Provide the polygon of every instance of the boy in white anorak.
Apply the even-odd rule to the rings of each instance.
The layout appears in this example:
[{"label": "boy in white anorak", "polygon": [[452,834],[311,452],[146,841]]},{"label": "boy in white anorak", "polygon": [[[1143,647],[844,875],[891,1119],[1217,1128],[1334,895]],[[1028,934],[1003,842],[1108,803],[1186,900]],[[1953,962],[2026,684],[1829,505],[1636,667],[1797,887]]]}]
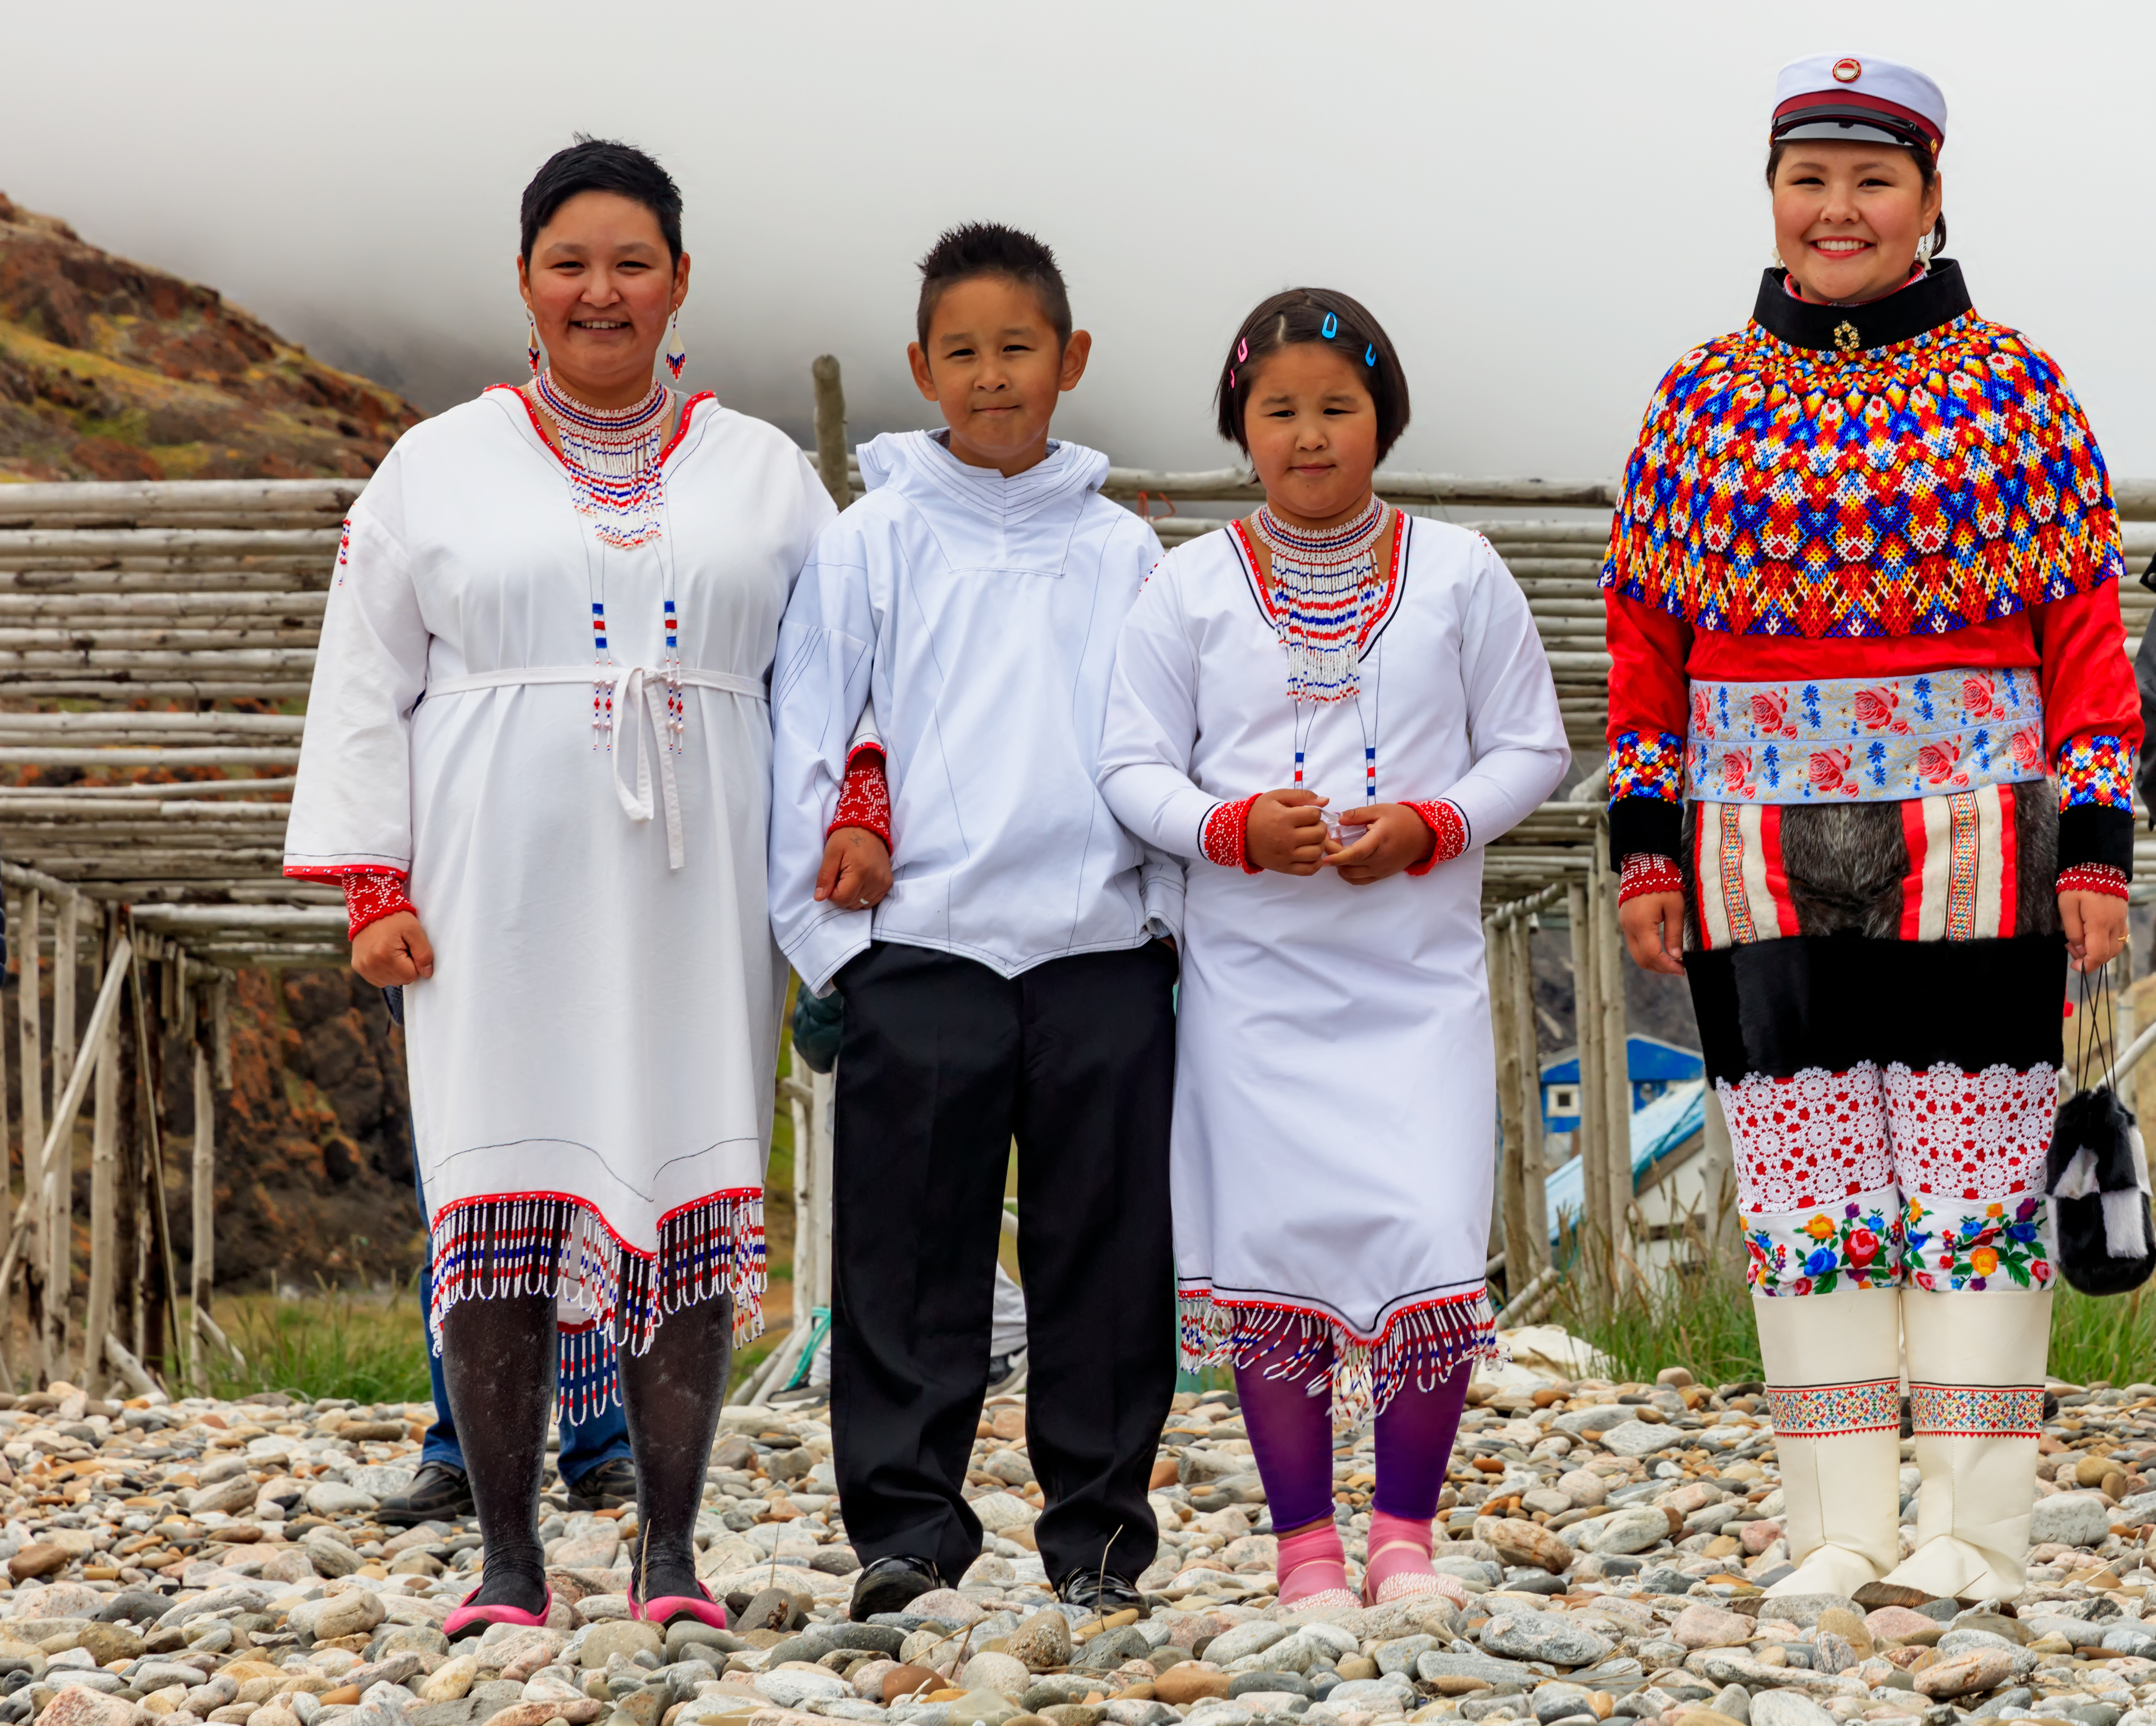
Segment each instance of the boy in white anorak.
[{"label": "boy in white anorak", "polygon": [[[988,1361],[993,1280],[1010,1146],[1019,1148],[1019,1258],[1029,1311],[1029,1453],[1046,1503],[1034,1533],[1061,1598],[1110,1612],[1142,1603],[1134,1585],[1158,1548],[1147,1482],[1173,1387],[1173,1285],[1168,1170],[1183,866],[1133,840],[1099,797],[1095,771],[1118,633],[1161,549],[1142,518],[1100,496],[1107,457],[1048,434],[1058,396],[1079,383],[1090,351],[1049,248],[1007,227],[976,223],[944,234],[924,261],[912,373],[947,428],[879,437],[858,452],[868,494],[824,532],[790,600],[773,678],[775,776],[770,881],[774,932],[807,987],[844,996],[835,1117],[833,1418],[839,1488],[849,1535],[865,1563],[850,1610],[861,1621],[958,1580],[982,1549],[982,1526],[963,1497]],[[860,792],[859,758],[886,749],[889,800]]]}]

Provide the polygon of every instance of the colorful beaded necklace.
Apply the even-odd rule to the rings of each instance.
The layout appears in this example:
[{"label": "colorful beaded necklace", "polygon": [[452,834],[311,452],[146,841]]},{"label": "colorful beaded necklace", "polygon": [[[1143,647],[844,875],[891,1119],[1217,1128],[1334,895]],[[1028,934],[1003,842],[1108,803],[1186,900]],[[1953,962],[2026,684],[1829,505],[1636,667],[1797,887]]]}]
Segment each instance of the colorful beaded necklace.
[{"label": "colorful beaded necklace", "polygon": [[570,397],[555,382],[550,367],[535,381],[538,398],[555,423],[561,455],[578,511],[592,521],[596,535],[603,544],[627,550],[660,538],[665,503],[662,461],[670,398],[666,388],[654,380],[650,393],[633,406],[621,409],[596,409]]},{"label": "colorful beaded necklace", "polygon": [[1364,511],[1339,527],[1315,531],[1289,528],[1261,505],[1250,521],[1267,550],[1278,636],[1288,655],[1288,692],[1291,701],[1327,703],[1353,699],[1359,694],[1360,641],[1370,608],[1376,603],[1375,554],[1387,521],[1385,505],[1373,496]]}]

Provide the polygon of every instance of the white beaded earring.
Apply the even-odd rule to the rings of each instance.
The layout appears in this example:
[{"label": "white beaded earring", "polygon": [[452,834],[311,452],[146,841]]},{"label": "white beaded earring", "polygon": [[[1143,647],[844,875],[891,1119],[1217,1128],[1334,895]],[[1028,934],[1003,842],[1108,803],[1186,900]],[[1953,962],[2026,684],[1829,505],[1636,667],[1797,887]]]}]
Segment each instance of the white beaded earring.
[{"label": "white beaded earring", "polygon": [[1918,241],[1916,249],[1916,259],[1919,267],[1928,270],[1933,256],[1935,242],[1935,232],[1928,232]]},{"label": "white beaded earring", "polygon": [[678,327],[678,307],[671,317],[670,339],[664,354],[664,362],[673,378],[678,382],[681,376],[687,356]]}]

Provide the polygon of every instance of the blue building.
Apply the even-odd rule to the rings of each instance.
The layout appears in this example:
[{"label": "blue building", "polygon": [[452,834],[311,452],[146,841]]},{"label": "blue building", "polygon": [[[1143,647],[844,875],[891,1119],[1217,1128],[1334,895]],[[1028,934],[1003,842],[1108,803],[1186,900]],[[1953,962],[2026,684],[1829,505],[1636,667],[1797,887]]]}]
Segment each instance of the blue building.
[{"label": "blue building", "polygon": [[[1703,1061],[1701,1054],[1642,1034],[1627,1038],[1627,1068],[1635,1112],[1668,1093],[1672,1086],[1702,1077]],[[1580,1061],[1576,1050],[1546,1063],[1541,1073],[1545,1128],[1548,1133],[1573,1133],[1580,1128]]]}]

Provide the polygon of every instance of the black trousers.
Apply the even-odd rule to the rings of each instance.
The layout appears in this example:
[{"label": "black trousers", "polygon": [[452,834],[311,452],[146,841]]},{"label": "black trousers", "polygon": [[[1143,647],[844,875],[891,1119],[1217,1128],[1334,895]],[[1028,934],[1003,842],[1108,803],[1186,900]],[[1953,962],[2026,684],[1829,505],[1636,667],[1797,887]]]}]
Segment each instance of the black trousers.
[{"label": "black trousers", "polygon": [[832,1403],[836,1473],[849,1538],[864,1561],[902,1554],[933,1559],[952,1584],[981,1552],[982,1528],[962,1496],[986,1388],[993,1274],[1010,1143],[1019,1143],[1019,1259],[1029,1312],[1028,1451],[1047,1506],[1034,1530],[1050,1580],[1080,1568],[1136,1578],[1157,1553],[1157,1525],[1146,1489],[1174,1384],[1173,1277],[1168,1164],[1173,1073],[1173,952],[1157,942],[1137,950],[1053,959],[1010,979],[976,962],[916,947],[880,943],[849,963],[838,978],[846,1004],[836,1092]]}]

